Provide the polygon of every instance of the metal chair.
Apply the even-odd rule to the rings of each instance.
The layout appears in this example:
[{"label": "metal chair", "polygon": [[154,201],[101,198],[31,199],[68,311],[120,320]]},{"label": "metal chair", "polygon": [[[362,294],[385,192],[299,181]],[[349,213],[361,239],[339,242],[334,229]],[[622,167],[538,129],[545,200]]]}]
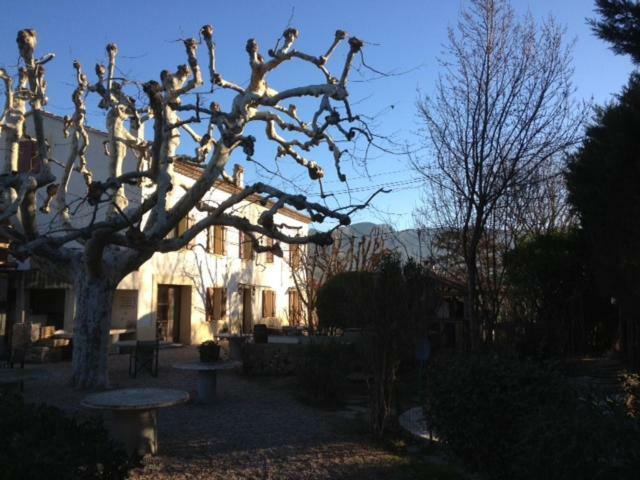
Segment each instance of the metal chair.
[{"label": "metal chair", "polygon": [[129,369],[129,376],[135,378],[139,371],[147,370],[153,377],[157,377],[158,373],[158,363],[159,341],[158,339],[150,341],[136,341],[136,344],[133,350],[130,354]]}]

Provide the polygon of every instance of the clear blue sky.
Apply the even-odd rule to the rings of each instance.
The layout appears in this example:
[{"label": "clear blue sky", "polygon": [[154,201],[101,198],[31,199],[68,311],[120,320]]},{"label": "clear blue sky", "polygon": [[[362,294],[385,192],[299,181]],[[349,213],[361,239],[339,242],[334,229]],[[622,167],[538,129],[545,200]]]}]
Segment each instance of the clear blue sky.
[{"label": "clear blue sky", "polygon": [[[455,22],[463,1],[455,0],[335,1],[242,1],[192,0],[188,2],[113,0],[109,2],[64,0],[55,1],[33,0],[29,2],[5,2],[0,20],[0,65],[12,70],[17,62],[15,35],[19,28],[35,28],[39,34],[39,53],[54,51],[58,58],[46,66],[51,111],[63,115],[71,111],[70,95],[74,82],[72,62],[77,57],[89,72],[97,61],[104,62],[104,45],[115,41],[120,47],[119,70],[130,78],[143,81],[158,77],[159,71],[185,62],[182,44],[175,39],[196,36],[200,26],[209,22],[214,26],[218,57],[218,68],[227,79],[243,84],[248,77],[245,41],[252,37],[257,38],[264,50],[272,46],[289,21],[302,32],[296,48],[315,54],[325,51],[336,29],[340,28],[369,42],[364,50],[367,63],[382,71],[406,73],[396,76],[352,83],[351,96],[358,112],[377,116],[376,130],[402,143],[418,144],[420,125],[415,112],[416,91],[430,93],[438,72],[436,58],[446,40],[446,28]],[[574,59],[575,79],[579,97],[604,103],[625,84],[633,65],[625,58],[616,56],[591,33],[584,19],[593,16],[593,2],[589,0],[513,0],[512,4],[520,14],[529,10],[537,19],[552,13],[567,29],[567,39],[575,39]],[[353,201],[367,197],[373,185],[411,180],[414,176],[407,168],[405,159],[373,151],[368,164],[369,179],[362,168],[347,168]],[[390,219],[399,229],[412,226],[411,212],[420,200],[420,190],[416,184],[398,185],[392,193],[379,198],[372,209],[357,216],[356,221]],[[273,78],[275,88],[317,81],[315,72],[294,66],[285,74]],[[327,188],[343,192],[347,187],[337,183],[330,159],[323,153],[313,157],[327,165]],[[262,136],[255,156],[273,166],[274,149]],[[90,110],[92,126],[103,129],[104,115],[95,106]],[[281,171],[294,175],[300,185],[306,184],[300,170],[285,163]],[[354,72],[353,80],[371,79],[375,74]],[[247,164],[249,179],[254,178],[256,166]],[[339,201],[349,203],[347,195],[339,195]]]}]

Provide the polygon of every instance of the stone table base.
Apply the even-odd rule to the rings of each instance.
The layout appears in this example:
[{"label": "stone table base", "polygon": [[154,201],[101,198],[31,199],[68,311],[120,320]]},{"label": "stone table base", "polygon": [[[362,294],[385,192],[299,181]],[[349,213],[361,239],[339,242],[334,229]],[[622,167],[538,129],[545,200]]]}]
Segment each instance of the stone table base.
[{"label": "stone table base", "polygon": [[146,454],[156,455],[158,449],[157,430],[157,409],[149,410],[113,410],[112,437],[123,444],[128,455],[136,454],[142,456]]}]

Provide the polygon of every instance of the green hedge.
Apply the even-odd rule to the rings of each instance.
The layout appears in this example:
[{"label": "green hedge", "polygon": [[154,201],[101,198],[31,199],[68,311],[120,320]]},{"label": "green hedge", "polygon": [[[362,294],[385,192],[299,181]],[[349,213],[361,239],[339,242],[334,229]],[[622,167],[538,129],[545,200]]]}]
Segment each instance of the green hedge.
[{"label": "green hedge", "polygon": [[129,465],[126,454],[109,439],[107,432],[97,419],[78,420],[53,407],[41,405],[26,404],[20,396],[0,393],[0,480],[49,479],[124,479]]},{"label": "green hedge", "polygon": [[335,342],[323,342],[304,345],[300,352],[300,356],[296,370],[296,374],[303,398],[308,402],[327,407],[336,407],[344,402],[346,395],[347,376],[349,372],[349,361],[353,354],[349,346]]},{"label": "green hedge", "polygon": [[428,423],[441,440],[470,470],[482,472],[488,479],[582,479],[637,479],[640,471],[640,428],[637,420],[631,418],[615,406],[589,393],[576,390],[552,366],[491,354],[452,357],[435,362],[429,369],[426,394],[425,415]]}]

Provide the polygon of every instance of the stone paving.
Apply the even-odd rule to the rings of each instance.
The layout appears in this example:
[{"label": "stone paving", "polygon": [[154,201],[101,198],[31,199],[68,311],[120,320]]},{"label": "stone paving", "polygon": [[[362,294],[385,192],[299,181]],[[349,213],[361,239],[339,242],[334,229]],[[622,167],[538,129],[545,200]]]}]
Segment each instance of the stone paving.
[{"label": "stone paving", "polygon": [[[393,478],[393,468],[399,458],[386,450],[373,444],[361,428],[354,428],[353,422],[341,415],[307,406],[296,399],[290,378],[246,378],[238,372],[228,371],[219,373],[218,384],[219,401],[211,405],[190,403],[164,409],[159,412],[159,454],[154,457],[145,457],[141,466],[130,473],[132,479],[302,479],[355,478],[380,479]],[[172,363],[197,361],[197,350],[191,346],[184,348],[160,350],[160,365],[158,378],[143,374],[134,380],[127,375],[128,355],[110,355],[110,377],[113,388],[140,387],[163,387],[183,389],[195,395],[197,373],[171,368]],[[68,362],[36,366],[50,373],[47,378],[25,383],[25,397],[31,401],[45,402],[75,413],[90,414],[79,405],[87,393],[76,391],[68,385],[71,367]],[[108,424],[110,415],[104,414]]]}]

